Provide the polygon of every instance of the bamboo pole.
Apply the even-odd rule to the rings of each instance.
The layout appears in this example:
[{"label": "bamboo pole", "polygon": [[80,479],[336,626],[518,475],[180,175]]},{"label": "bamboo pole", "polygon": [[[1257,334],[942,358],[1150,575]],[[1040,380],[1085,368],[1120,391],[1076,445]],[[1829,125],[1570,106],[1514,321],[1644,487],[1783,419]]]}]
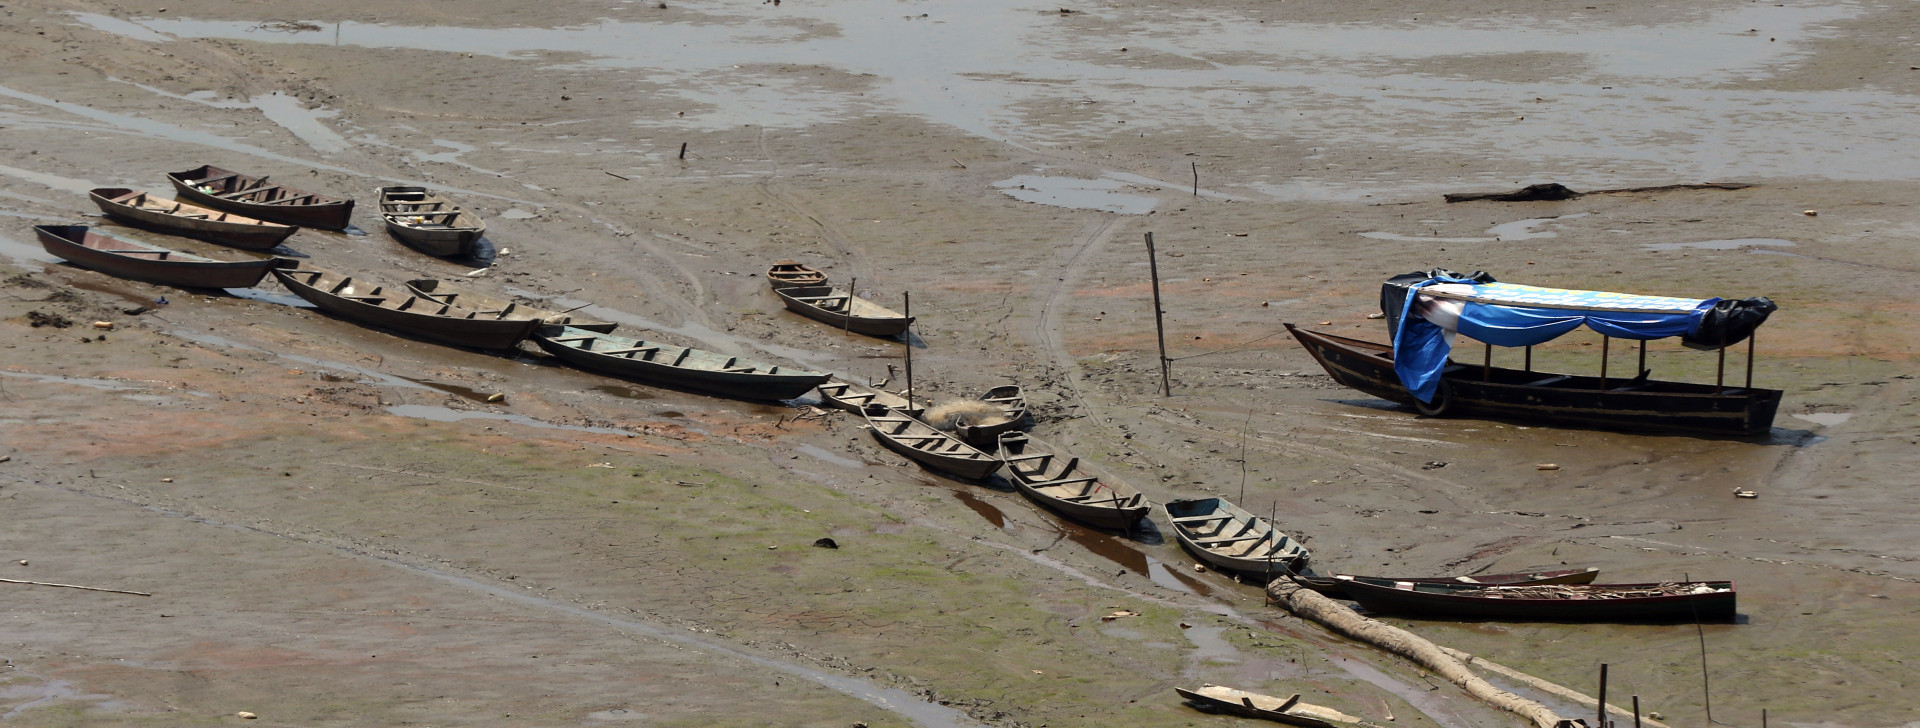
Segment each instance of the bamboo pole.
[{"label": "bamboo pole", "polygon": [[906,355],[905,360],[905,372],[907,383],[907,403],[908,409],[912,408],[914,400],[913,390],[912,348],[911,311],[910,291],[903,293],[903,314],[908,318],[909,323],[905,332]]},{"label": "bamboo pole", "polygon": [[1150,273],[1153,289],[1153,297],[1163,388],[1163,396],[1170,397],[1170,361],[1167,356],[1165,343],[1163,314],[1160,287],[1157,272],[1157,259],[1152,232],[1147,232],[1144,237],[1149,255]]},{"label": "bamboo pole", "polygon": [[1603,334],[1603,341],[1602,358],[1600,370],[1600,389],[1604,391],[1607,387],[1608,371],[1608,363],[1610,351],[1610,337]]},{"label": "bamboo pole", "polygon": [[1750,391],[1752,387],[1755,341],[1754,340],[1757,336],[1757,331],[1750,334],[1748,338],[1749,345],[1747,350],[1746,371],[1745,388]]},{"label": "bamboo pole", "polygon": [[92,591],[126,594],[151,597],[150,593],[134,591],[65,584],[33,581],[0,578],[0,582],[30,585],[69,588]]}]

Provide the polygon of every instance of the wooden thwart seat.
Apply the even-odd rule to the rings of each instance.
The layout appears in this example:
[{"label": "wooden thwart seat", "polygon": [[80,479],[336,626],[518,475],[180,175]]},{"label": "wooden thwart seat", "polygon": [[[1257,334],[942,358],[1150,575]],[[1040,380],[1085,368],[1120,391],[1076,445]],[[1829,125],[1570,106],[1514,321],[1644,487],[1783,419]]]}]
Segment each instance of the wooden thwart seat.
[{"label": "wooden thwart seat", "polygon": [[1233,516],[1221,514],[1219,515],[1205,515],[1199,516],[1177,517],[1171,518],[1170,521],[1175,524],[1198,523],[1222,520],[1230,520]]}]

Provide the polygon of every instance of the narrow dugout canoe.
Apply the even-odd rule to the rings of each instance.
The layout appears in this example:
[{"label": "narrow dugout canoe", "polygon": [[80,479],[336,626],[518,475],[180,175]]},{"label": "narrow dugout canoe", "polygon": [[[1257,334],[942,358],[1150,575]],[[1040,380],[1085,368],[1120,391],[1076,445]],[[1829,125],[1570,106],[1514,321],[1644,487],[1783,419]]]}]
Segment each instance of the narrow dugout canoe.
[{"label": "narrow dugout canoe", "polygon": [[1026,424],[1028,414],[1027,403],[1022,390],[1018,385],[1005,385],[990,389],[981,399],[1000,410],[1000,417],[978,424],[967,423],[959,425],[956,430],[959,437],[970,444],[982,448],[996,447],[1001,435],[1020,428]]},{"label": "narrow dugout canoe", "polygon": [[905,396],[897,393],[832,379],[817,386],[824,404],[830,407],[860,415],[868,405],[877,404],[918,417],[925,409],[924,403],[916,403],[911,406]]},{"label": "narrow dugout canoe", "polygon": [[524,305],[502,298],[488,296],[465,287],[451,286],[438,279],[414,279],[406,283],[408,290],[415,295],[450,305],[486,313],[498,312],[508,319],[533,319],[545,324],[562,325],[599,333],[608,333],[617,328],[617,324],[576,317],[567,312],[558,312]]},{"label": "narrow dugout canoe", "polygon": [[326,312],[360,324],[387,329],[450,345],[487,349],[508,349],[529,336],[540,323],[534,320],[515,320],[468,310],[413,295],[403,289],[390,291],[385,287],[300,263],[291,267],[273,269],[274,276],[292,292]]},{"label": "narrow dugout canoe", "polygon": [[876,336],[896,336],[905,332],[914,319],[836,288],[825,286],[798,286],[789,288],[775,288],[775,292],[789,309],[797,313],[852,332]]},{"label": "narrow dugout canoe", "polygon": [[1013,484],[1031,500],[1072,520],[1101,528],[1128,529],[1149,513],[1153,504],[1129,484],[1041,441],[1019,432],[1008,432],[999,435],[999,454],[1012,476]]},{"label": "narrow dugout canoe", "polygon": [[349,226],[354,200],[329,197],[268,181],[270,176],[256,177],[210,165],[205,165],[193,169],[166,174],[177,192],[177,197],[205,207],[243,214],[260,220],[317,229],[339,230]]},{"label": "narrow dugout canoe", "polygon": [[766,275],[768,283],[775,289],[798,287],[825,286],[827,282],[827,276],[822,272],[809,266],[790,260],[782,260],[770,267]]},{"label": "narrow dugout canoe", "polygon": [[1526,586],[1560,584],[1587,584],[1595,580],[1599,572],[1597,568],[1590,567],[1582,569],[1558,570],[1522,573],[1443,577],[1375,577],[1344,575],[1322,576],[1303,574],[1294,577],[1294,582],[1332,598],[1349,598],[1343,587],[1346,578],[1369,581],[1513,586]]},{"label": "narrow dugout canoe", "polygon": [[238,261],[216,260],[173,249],[99,233],[84,225],[44,226],[34,228],[41,243],[48,252],[79,266],[127,279],[186,288],[251,288],[284,260],[268,257]]},{"label": "narrow dugout canoe", "polygon": [[863,412],[873,436],[884,446],[930,469],[962,478],[976,480],[984,479],[1000,468],[1001,461],[909,415],[880,405],[870,405]]},{"label": "narrow dugout canoe", "polygon": [[1486,619],[1524,621],[1651,622],[1726,621],[1736,617],[1737,595],[1732,581],[1524,586],[1497,586],[1433,583],[1391,582],[1345,578],[1343,586],[1349,597],[1371,612],[1462,619]]},{"label": "narrow dugout canoe", "polygon": [[708,351],[599,333],[569,326],[543,325],[534,334],[535,343],[553,356],[575,367],[651,385],[684,388],[737,399],[760,401],[789,400],[800,396],[828,378],[827,374],[779,366]]},{"label": "narrow dugout canoe", "polygon": [[381,214],[390,235],[407,246],[432,256],[445,257],[469,254],[486,229],[480,218],[439,195],[417,186],[390,186],[379,188]]},{"label": "narrow dugout canoe", "polygon": [[90,196],[103,213],[116,220],[135,226],[248,250],[264,251],[273,249],[297,231],[297,227],[267,222],[236,214],[154,197],[142,190],[103,187],[90,190]]},{"label": "narrow dugout canoe", "polygon": [[1177,538],[1183,547],[1200,559],[1216,567],[1256,577],[1281,576],[1304,567],[1310,553],[1296,541],[1276,529],[1266,519],[1255,516],[1221,497],[1171,501],[1165,505]]}]

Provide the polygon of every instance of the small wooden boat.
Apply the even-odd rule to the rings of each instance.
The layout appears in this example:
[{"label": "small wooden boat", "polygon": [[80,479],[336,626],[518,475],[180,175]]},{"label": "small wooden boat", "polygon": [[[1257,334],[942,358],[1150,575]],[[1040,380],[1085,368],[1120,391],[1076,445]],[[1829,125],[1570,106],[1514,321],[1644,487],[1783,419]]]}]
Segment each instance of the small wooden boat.
[{"label": "small wooden boat", "polygon": [[1152,506],[1139,491],[1123,481],[1097,470],[1077,457],[1066,454],[1021,432],[1007,432],[998,436],[1000,457],[1007,466],[1017,489],[1039,504],[1072,520],[1101,528],[1128,529],[1148,514]]},{"label": "small wooden boat", "polygon": [[900,410],[917,417],[926,409],[924,403],[909,403],[904,395],[893,392],[831,379],[817,386],[824,405],[856,414],[862,413],[868,405],[877,404],[895,410]]},{"label": "small wooden boat", "polygon": [[379,188],[381,213],[389,234],[407,246],[429,255],[444,257],[468,254],[485,231],[485,224],[479,217],[455,205],[444,197],[417,186],[391,186]]},{"label": "small wooden boat", "polygon": [[1000,468],[1001,461],[909,415],[880,405],[869,405],[863,413],[875,438],[884,446],[930,469],[967,479],[982,480]]},{"label": "small wooden boat", "polygon": [[1175,691],[1199,709],[1271,720],[1286,724],[1311,728],[1383,728],[1380,725],[1330,708],[1300,702],[1300,695],[1296,694],[1284,699],[1222,686],[1207,684],[1196,690],[1175,687]]},{"label": "small wooden boat", "polygon": [[283,259],[268,257],[238,261],[221,261],[159,246],[98,233],[83,225],[54,226],[45,225],[34,228],[44,248],[50,253],[80,266],[123,278],[186,288],[249,288],[258,284],[272,268],[282,264]]},{"label": "small wooden boat", "polygon": [[1473,576],[1396,578],[1341,575],[1325,576],[1302,574],[1294,576],[1293,580],[1303,586],[1333,598],[1349,598],[1342,586],[1347,578],[1377,583],[1403,582],[1511,586],[1529,586],[1559,584],[1590,584],[1598,575],[1599,569],[1590,567],[1582,569],[1559,570],[1524,573],[1478,575]]},{"label": "small wooden boat", "polygon": [[1371,612],[1465,619],[1495,619],[1533,621],[1651,622],[1658,621],[1727,621],[1736,615],[1736,592],[1732,581],[1524,586],[1497,586],[1439,583],[1383,582],[1336,576],[1344,582],[1343,587],[1349,597]]},{"label": "small wooden boat", "polygon": [[179,198],[206,207],[238,213],[267,221],[318,229],[339,230],[349,226],[354,200],[329,197],[269,182],[269,176],[255,177],[209,165],[167,175]]},{"label": "small wooden boat", "polygon": [[1016,430],[1026,424],[1028,414],[1027,403],[1022,390],[1018,385],[1005,385],[990,389],[981,399],[997,408],[1001,416],[979,424],[961,423],[954,429],[961,439],[977,447],[986,448],[996,447],[1002,434]]},{"label": "small wooden boat", "polygon": [[827,374],[779,366],[713,352],[598,333],[570,326],[542,325],[534,334],[535,343],[557,358],[575,367],[651,385],[683,388],[739,399],[761,401],[787,400],[801,396],[828,378]]},{"label": "small wooden boat", "polygon": [[782,260],[771,266],[766,275],[766,279],[773,288],[777,289],[799,287],[823,286],[827,284],[827,276],[821,271],[791,260]]},{"label": "small wooden boat", "polygon": [[407,289],[415,295],[458,307],[488,313],[498,312],[508,319],[534,319],[546,324],[562,325],[599,333],[610,333],[618,324],[571,316],[569,312],[557,312],[528,306],[511,301],[448,285],[437,279],[416,279],[406,282]]},{"label": "small wooden boat", "polygon": [[1171,501],[1164,505],[1179,542],[1201,560],[1220,568],[1260,577],[1283,575],[1302,568],[1310,557],[1308,551],[1265,519],[1253,515],[1221,497]]},{"label": "small wooden boat", "polygon": [[509,349],[528,336],[541,324],[538,320],[502,318],[499,314],[473,311],[413,295],[403,289],[394,291],[330,271],[298,263],[294,266],[273,269],[274,276],[292,292],[326,312],[361,324],[383,328],[451,345],[488,349]]},{"label": "small wooden boat", "polygon": [[95,188],[89,192],[95,204],[109,217],[135,226],[248,250],[272,250],[297,231],[297,227],[268,222],[227,212],[205,208],[177,201],[155,198],[145,191],[122,188]]},{"label": "small wooden boat", "polygon": [[905,332],[914,319],[838,289],[826,286],[798,286],[789,288],[775,288],[775,292],[783,301],[788,309],[800,314],[852,332],[876,336],[896,336]]}]

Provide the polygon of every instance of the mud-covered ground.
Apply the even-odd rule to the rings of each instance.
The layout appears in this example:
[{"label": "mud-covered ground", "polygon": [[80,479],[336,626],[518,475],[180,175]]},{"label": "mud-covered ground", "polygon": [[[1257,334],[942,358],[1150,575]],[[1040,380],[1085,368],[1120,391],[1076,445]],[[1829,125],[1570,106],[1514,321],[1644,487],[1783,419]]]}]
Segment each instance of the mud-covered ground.
[{"label": "mud-covered ground", "polygon": [[[193,292],[119,280],[55,261],[34,245],[33,224],[107,224],[84,195],[96,185],[167,189],[162,173],[212,163],[359,200],[354,231],[297,233],[281,253],[392,284],[425,275],[595,313],[644,336],[873,380],[902,363],[902,342],[847,335],[783,311],[758,274],[779,258],[805,260],[889,306],[913,293],[915,386],[941,399],[1017,382],[1032,396],[1036,434],[1126,475],[1154,500],[1223,494],[1306,540],[1319,570],[1409,575],[1597,565],[1607,580],[1736,579],[1738,624],[1612,626],[1391,621],[1437,641],[1591,693],[1603,662],[1616,703],[1631,695],[1675,724],[1745,725],[1920,725],[1912,694],[1920,601],[1915,386],[1920,77],[1915,8],[1827,2],[1563,5],[1243,2],[1068,6],[1016,2],[225,3],[160,3],[24,2],[0,12],[0,578],[145,592],[147,596],[0,582],[0,722],[34,726],[256,723],[274,725],[1228,725],[1180,704],[1171,687],[1210,682],[1287,695],[1403,726],[1518,725],[1430,675],[1266,607],[1257,588],[1193,566],[1158,529],[1107,535],[1067,525],[1003,485],[950,482],[897,459],[845,415],[660,390],[561,367],[530,345],[508,355],[440,347],[323,316],[279,288]],[[1675,295],[1772,296],[1782,309],[1760,333],[1754,383],[1787,391],[1774,431],[1756,441],[1626,435],[1419,416],[1332,384],[1281,330],[1282,321],[1376,340],[1379,281],[1439,265],[1519,282]],[[440,261],[399,246],[380,228],[371,189],[398,182],[432,184],[489,222],[479,259]],[[1440,195],[1547,181],[1587,190],[1730,180],[1754,187],[1592,195],[1564,202],[1444,204]],[[1159,246],[1174,396],[1160,396],[1144,233]],[[1716,357],[1656,342],[1648,362],[1659,377],[1712,381]],[[1540,369],[1597,370],[1599,337],[1577,334],[1535,351]]]}]

